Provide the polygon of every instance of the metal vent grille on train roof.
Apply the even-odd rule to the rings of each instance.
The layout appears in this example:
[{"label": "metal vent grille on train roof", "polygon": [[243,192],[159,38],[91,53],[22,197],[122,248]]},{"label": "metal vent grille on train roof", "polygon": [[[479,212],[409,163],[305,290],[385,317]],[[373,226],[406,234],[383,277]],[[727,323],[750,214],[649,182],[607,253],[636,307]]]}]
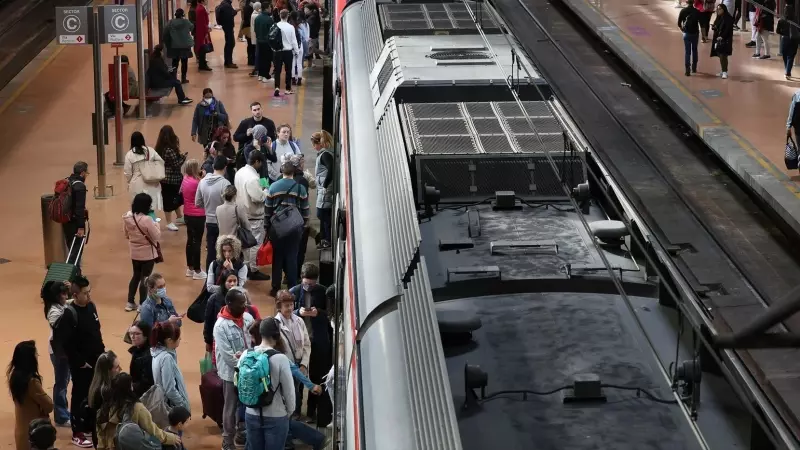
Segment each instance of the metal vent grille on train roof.
[{"label": "metal vent grille on train roof", "polygon": [[452,49],[454,50],[437,51],[425,56],[432,59],[448,61],[449,60],[478,60],[489,59],[492,57],[486,52],[457,49]]},{"label": "metal vent grille on train roof", "polygon": [[[464,3],[448,3],[438,4],[433,3],[429,4],[383,4],[378,6],[384,31],[389,30],[399,31],[403,30],[412,31],[443,30],[475,30],[476,26]],[[481,25],[485,32],[499,32],[499,26],[494,20],[489,12],[485,10],[483,6],[477,8],[475,3],[470,2],[469,6],[475,16],[480,18]]]},{"label": "metal vent grille on train roof", "polygon": [[550,152],[561,152],[564,148],[563,132],[560,125],[545,103],[540,101],[523,102],[525,111],[533,123],[535,130],[530,127],[523,113],[515,102],[447,103],[410,103],[404,105],[413,154],[424,155],[508,154],[517,153],[528,154]]}]

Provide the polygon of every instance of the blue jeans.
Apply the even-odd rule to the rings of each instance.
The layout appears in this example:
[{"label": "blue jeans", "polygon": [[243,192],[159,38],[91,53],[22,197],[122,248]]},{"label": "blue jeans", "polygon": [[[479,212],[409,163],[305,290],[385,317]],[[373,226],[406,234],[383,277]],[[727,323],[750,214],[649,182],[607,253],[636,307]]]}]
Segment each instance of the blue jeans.
[{"label": "blue jeans", "polygon": [[289,417],[262,417],[250,414],[246,414],[245,420],[247,436],[247,450],[282,450],[286,442],[289,429]]},{"label": "blue jeans", "polygon": [[68,361],[66,357],[58,357],[55,355],[49,355],[54,368],[54,372],[55,384],[53,388],[54,404],[54,419],[57,424],[63,424],[70,420],[70,413],[68,408],[67,393],[67,389],[70,379],[70,371]]},{"label": "blue jeans", "polygon": [[685,67],[688,68],[690,67],[690,55],[691,57],[691,67],[696,70],[697,65],[698,61],[698,44],[699,34],[688,34],[684,33],[683,38],[685,49]]},{"label": "blue jeans", "polygon": [[289,434],[287,439],[298,439],[304,443],[311,446],[313,450],[322,450],[322,445],[325,439],[325,435],[321,432],[314,428],[313,428],[306,424],[295,420],[289,420]]},{"label": "blue jeans", "polygon": [[783,60],[785,68],[785,76],[791,76],[792,70],[794,64],[794,60],[798,50],[798,41],[792,40],[785,36],[781,36],[780,41],[780,47]]}]

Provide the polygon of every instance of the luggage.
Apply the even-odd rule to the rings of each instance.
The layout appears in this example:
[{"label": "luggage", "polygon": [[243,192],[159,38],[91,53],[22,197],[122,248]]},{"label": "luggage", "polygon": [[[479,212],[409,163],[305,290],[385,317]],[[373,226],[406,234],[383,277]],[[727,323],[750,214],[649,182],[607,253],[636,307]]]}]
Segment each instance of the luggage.
[{"label": "luggage", "polygon": [[[68,281],[72,282],[80,274],[80,270],[77,263],[79,261],[87,238],[75,236],[73,240],[68,253],[66,262],[62,263],[52,262],[48,267],[47,273],[43,281],[43,285],[49,281],[63,282]],[[80,241],[73,259],[73,254],[78,238]]]},{"label": "luggage", "polygon": [[211,370],[201,377],[200,392],[203,410],[202,415],[203,418],[208,417],[215,421],[220,428],[222,427],[222,421],[224,401],[223,392],[223,381],[220,379],[216,370]]}]

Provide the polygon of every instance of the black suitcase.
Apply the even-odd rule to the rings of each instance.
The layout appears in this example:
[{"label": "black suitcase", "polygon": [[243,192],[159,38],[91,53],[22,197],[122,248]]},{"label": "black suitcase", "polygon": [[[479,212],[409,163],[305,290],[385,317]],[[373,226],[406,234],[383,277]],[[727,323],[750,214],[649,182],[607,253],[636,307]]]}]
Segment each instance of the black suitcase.
[{"label": "black suitcase", "polygon": [[[80,259],[86,241],[85,237],[79,237],[74,237],[68,253],[66,262],[62,263],[51,263],[48,267],[47,273],[43,281],[43,285],[49,281],[56,281],[60,282],[69,281],[74,281],[75,277],[80,275],[80,269],[77,263]],[[76,241],[80,240],[76,250]]]}]

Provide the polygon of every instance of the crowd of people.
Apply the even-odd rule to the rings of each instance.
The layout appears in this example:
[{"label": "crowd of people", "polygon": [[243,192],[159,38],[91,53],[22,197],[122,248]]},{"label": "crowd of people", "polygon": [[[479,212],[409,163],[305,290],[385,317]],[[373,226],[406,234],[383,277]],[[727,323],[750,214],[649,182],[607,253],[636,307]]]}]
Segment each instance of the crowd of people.
[{"label": "crowd of people", "polygon": [[[698,59],[698,42],[708,43],[709,31],[712,31],[710,56],[719,58],[721,71],[717,74],[723,79],[728,79],[729,58],[733,53],[733,32],[738,29],[737,22],[742,14],[741,1],[727,0],[689,0],[679,14],[677,26],[683,33],[685,52],[685,75],[690,76],[697,71]],[[785,2],[782,17],[775,23],[776,0],[754,0],[746,2],[747,18],[751,24],[751,36],[745,47],[755,49],[752,58],[763,60],[771,58],[770,35],[776,31],[780,36],[780,53],[783,59],[786,80],[791,79],[792,70],[800,41],[800,30],[791,23],[796,22],[795,9],[792,1]]]}]

